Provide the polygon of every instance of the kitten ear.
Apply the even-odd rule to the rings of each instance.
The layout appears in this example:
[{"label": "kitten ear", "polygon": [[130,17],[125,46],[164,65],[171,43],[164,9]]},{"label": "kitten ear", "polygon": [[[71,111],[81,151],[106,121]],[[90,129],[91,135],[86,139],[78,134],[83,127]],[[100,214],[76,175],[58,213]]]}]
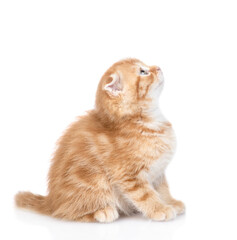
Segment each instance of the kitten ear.
[{"label": "kitten ear", "polygon": [[104,90],[108,92],[108,94],[116,97],[117,96],[121,93],[122,89],[122,85],[120,77],[118,74],[119,73],[115,73],[111,75],[110,76],[109,78],[110,82],[104,86]]}]

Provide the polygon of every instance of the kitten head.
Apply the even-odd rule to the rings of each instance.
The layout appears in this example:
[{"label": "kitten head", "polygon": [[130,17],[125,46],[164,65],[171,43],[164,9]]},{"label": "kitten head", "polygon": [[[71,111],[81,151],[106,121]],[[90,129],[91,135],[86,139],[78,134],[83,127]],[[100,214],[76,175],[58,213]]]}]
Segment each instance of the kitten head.
[{"label": "kitten head", "polygon": [[109,68],[102,77],[98,87],[96,101],[96,109],[101,112],[111,117],[117,117],[121,118],[137,116],[149,117],[148,114],[149,110],[158,104],[158,99],[163,87],[164,81],[162,72],[158,66],[148,66],[142,62],[136,59],[126,59],[116,63]]}]

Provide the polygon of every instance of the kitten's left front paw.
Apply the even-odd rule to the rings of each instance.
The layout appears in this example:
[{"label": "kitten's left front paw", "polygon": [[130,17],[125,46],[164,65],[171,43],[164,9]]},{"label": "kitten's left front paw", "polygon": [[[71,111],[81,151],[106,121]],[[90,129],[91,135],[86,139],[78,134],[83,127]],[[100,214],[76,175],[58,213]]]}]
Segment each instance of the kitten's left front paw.
[{"label": "kitten's left front paw", "polygon": [[185,211],[185,206],[183,202],[178,200],[174,200],[168,205],[171,205],[174,209],[177,215],[183,214]]},{"label": "kitten's left front paw", "polygon": [[174,208],[171,206],[167,206],[169,205],[160,207],[155,211],[151,214],[150,214],[149,218],[153,219],[151,220],[160,221],[166,221],[174,219],[176,216],[176,214]]}]

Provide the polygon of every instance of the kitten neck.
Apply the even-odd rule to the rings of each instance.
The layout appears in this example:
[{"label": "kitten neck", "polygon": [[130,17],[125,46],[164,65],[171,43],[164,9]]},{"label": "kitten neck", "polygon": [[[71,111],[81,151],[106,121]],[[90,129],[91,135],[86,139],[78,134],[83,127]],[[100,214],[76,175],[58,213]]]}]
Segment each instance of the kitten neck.
[{"label": "kitten neck", "polygon": [[[146,127],[153,130],[159,130],[161,126],[168,122],[164,115],[163,114],[159,106],[159,103],[157,102],[153,102],[149,107],[142,110],[142,117],[141,121],[138,121],[141,123]],[[147,120],[148,118],[148,122]]]}]

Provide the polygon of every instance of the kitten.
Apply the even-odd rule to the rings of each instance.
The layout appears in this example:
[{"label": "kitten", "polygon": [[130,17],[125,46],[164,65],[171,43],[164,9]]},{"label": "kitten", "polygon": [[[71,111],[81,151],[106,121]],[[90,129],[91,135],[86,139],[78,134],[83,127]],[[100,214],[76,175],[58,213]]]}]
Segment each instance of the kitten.
[{"label": "kitten", "polygon": [[161,113],[158,103],[158,99],[164,84],[162,72],[158,66],[148,66],[136,59],[127,59],[118,62],[111,66],[102,77],[97,89],[95,109],[81,117],[69,127],[59,141],[57,150],[54,155],[48,178],[48,196],[35,195],[28,192],[20,192],[15,196],[16,206],[34,210],[40,213],[63,219],[90,222],[111,222],[117,219],[120,214],[131,214],[135,212],[140,212],[148,218],[153,220],[160,221],[173,219],[178,214],[183,213],[185,208],[183,203],[171,197],[164,172],[173,155],[175,148],[175,136],[171,125]]}]

